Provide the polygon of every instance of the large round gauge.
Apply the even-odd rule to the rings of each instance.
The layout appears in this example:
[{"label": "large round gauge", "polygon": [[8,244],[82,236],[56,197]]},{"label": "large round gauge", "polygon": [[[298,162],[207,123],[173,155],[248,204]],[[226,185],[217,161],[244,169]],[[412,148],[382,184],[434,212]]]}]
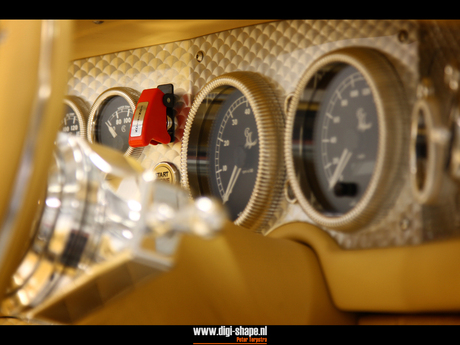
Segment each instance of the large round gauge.
[{"label": "large round gauge", "polygon": [[385,212],[398,192],[397,181],[403,157],[404,129],[407,124],[407,112],[402,99],[403,93],[395,71],[383,55],[371,49],[356,48],[342,50],[328,54],[312,64],[302,77],[292,100],[285,135],[285,154],[289,178],[294,192],[300,204],[313,221],[326,228],[349,231],[356,230],[373,220],[381,212]]},{"label": "large round gauge", "polygon": [[204,196],[213,196],[221,201],[226,207],[232,220],[237,224],[255,230],[261,230],[269,219],[275,208],[282,190],[284,179],[281,142],[282,111],[276,96],[269,83],[258,74],[250,72],[235,72],[214,79],[206,85],[196,97],[188,117],[184,134],[181,155],[181,169],[182,185],[190,191],[193,197]]},{"label": "large round gauge", "polygon": [[89,110],[89,108],[85,101],[78,97],[74,96],[66,96],[64,99],[64,116],[62,121],[60,130],[65,133],[70,133],[80,137],[86,139],[87,135],[87,121]]},{"label": "large round gauge", "polygon": [[143,148],[134,148],[129,146],[129,132],[132,119],[140,93],[130,88],[111,88],[102,93],[96,100],[91,109],[88,121],[88,140],[92,143],[98,143],[112,148],[123,153],[126,156],[139,157],[142,152]]}]

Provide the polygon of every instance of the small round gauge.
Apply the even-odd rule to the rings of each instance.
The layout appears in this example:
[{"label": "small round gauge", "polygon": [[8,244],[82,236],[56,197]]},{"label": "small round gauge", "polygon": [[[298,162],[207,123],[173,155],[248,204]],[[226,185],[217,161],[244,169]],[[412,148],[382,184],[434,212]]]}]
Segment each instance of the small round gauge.
[{"label": "small round gauge", "polygon": [[182,185],[190,191],[193,197],[204,196],[213,196],[221,201],[227,207],[231,219],[238,225],[260,231],[272,214],[282,190],[284,180],[284,170],[281,157],[279,129],[282,125],[282,111],[276,96],[269,83],[258,74],[250,72],[235,72],[214,79],[203,88],[195,100],[188,118],[185,129],[181,154],[181,167]]},{"label": "small round gauge", "polygon": [[66,96],[64,99],[64,116],[61,125],[61,131],[65,133],[70,133],[80,137],[86,139],[87,135],[87,121],[89,110],[89,108],[85,101],[78,97],[74,96]]},{"label": "small round gauge", "polygon": [[98,143],[112,148],[123,153],[126,156],[139,157],[142,152],[143,148],[134,148],[129,146],[129,131],[133,115],[140,93],[135,90],[128,88],[111,88],[102,93],[96,100],[91,109],[88,122],[88,140],[92,143]]},{"label": "small round gauge", "polygon": [[396,180],[400,170],[404,137],[403,132],[406,123],[407,113],[402,97],[403,93],[395,72],[389,62],[379,53],[371,49],[355,48],[328,54],[314,63],[304,74],[296,90],[289,113],[285,137],[286,163],[290,181],[297,199],[307,214],[318,224],[328,228],[347,231],[355,230],[371,221],[380,211],[384,213],[397,191]]}]

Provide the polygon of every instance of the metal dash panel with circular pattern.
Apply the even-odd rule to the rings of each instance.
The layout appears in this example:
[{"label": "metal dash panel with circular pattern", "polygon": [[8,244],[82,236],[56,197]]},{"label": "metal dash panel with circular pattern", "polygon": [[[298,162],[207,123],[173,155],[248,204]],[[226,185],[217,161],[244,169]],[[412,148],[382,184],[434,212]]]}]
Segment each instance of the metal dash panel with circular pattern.
[{"label": "metal dash panel with circular pattern", "polygon": [[[287,106],[284,113],[288,112],[290,99],[298,84],[302,75],[313,62],[328,53],[348,47],[365,47],[377,50],[390,61],[400,79],[404,81],[404,91],[407,95],[409,105],[415,100],[415,88],[418,78],[418,23],[411,21],[387,20],[286,20],[266,23],[212,34],[188,40],[104,55],[73,61],[69,69],[68,94],[81,97],[91,105],[104,90],[115,87],[128,87],[139,91],[167,83],[172,83],[179,98],[176,106],[178,125],[175,143],[146,147],[139,159],[144,168],[152,168],[161,161],[168,161],[179,167],[181,163],[180,153],[186,120],[198,92],[211,80],[225,74],[237,71],[249,71],[263,75],[273,88],[278,102]],[[362,228],[358,232],[346,233],[330,230],[326,230],[343,248],[362,248],[419,243],[425,239],[419,205],[413,200],[409,183],[403,183],[391,209],[380,220]],[[262,231],[266,233],[278,225],[293,221],[313,222],[298,204],[283,200]],[[401,174],[401,180],[408,181],[408,174]]]}]

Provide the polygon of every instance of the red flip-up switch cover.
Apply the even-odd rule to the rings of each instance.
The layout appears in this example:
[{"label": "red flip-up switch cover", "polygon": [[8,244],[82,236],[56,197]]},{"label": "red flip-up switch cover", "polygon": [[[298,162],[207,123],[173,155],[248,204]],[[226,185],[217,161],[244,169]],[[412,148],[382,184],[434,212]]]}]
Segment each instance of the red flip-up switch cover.
[{"label": "red flip-up switch cover", "polygon": [[139,99],[132,119],[129,138],[129,145],[132,147],[142,147],[146,146],[150,143],[154,145],[161,143],[166,144],[170,142],[170,136],[167,131],[167,116],[166,107],[163,102],[164,93],[158,88],[144,90]]}]

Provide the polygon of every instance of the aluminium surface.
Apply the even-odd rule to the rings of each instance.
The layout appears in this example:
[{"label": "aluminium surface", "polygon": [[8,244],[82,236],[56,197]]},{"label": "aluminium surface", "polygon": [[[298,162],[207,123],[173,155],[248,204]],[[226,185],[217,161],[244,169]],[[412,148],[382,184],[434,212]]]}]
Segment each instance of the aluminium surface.
[{"label": "aluminium surface", "polygon": [[[415,21],[347,20],[294,20],[272,22],[216,33],[193,39],[87,58],[73,61],[69,68],[68,94],[82,97],[90,106],[102,92],[111,87],[130,87],[140,91],[167,83],[174,83],[175,93],[180,96],[177,108],[178,127],[175,142],[167,145],[148,146],[139,159],[144,168],[151,168],[162,161],[170,162],[179,167],[181,142],[186,119],[194,98],[203,86],[217,76],[234,71],[253,71],[264,75],[275,89],[282,105],[294,90],[300,77],[314,60],[326,53],[344,47],[360,46],[374,48],[386,54],[394,65],[403,83],[409,99],[409,107],[413,104],[418,77],[418,25]],[[421,243],[423,239],[420,208],[413,200],[408,182],[404,183],[394,207],[382,221],[354,233],[343,233],[327,230],[343,248],[360,248]],[[310,221],[298,204],[288,202],[284,200],[272,219],[265,233],[282,224],[293,221]],[[200,62],[195,58],[199,52],[204,53]],[[401,176],[405,182],[409,176]]]}]

